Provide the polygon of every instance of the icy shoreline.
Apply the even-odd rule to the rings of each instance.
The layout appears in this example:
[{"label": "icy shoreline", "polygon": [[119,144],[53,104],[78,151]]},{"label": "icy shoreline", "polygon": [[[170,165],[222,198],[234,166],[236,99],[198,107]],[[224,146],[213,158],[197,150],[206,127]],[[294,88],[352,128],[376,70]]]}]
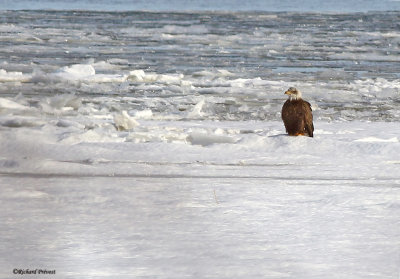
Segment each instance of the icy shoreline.
[{"label": "icy shoreline", "polygon": [[[14,267],[43,266],[57,271],[56,278],[113,278],[117,277],[144,278],[244,278],[255,277],[308,279],[313,278],[349,278],[353,279],[378,278],[396,279],[398,275],[398,247],[400,240],[398,225],[400,188],[399,161],[400,144],[398,123],[372,122],[316,122],[315,138],[285,136],[282,122],[238,121],[159,121],[141,119],[137,126],[127,131],[116,131],[100,137],[74,131],[73,140],[62,141],[67,128],[48,125],[40,129],[28,127],[2,129],[0,169],[2,234],[3,244],[0,254],[8,254],[0,263],[0,277],[7,278]],[[138,128],[147,130],[145,142]],[[134,137],[142,137],[135,143]]]},{"label": "icy shoreline", "polygon": [[[113,13],[53,11],[0,11],[0,278],[10,278],[15,270],[56,270],[55,278],[200,278],[387,279],[398,279],[399,270],[400,120],[399,12],[343,13],[195,13]],[[288,137],[285,133],[279,112],[286,97],[282,93],[290,86],[296,86],[313,108],[315,137]]]},{"label": "icy shoreline", "polygon": [[[43,266],[56,270],[56,278],[151,278],[244,278],[255,277],[307,279],[312,278],[349,278],[353,279],[378,278],[396,279],[398,275],[398,255],[399,235],[398,228],[399,192],[398,181],[367,180],[303,180],[238,178],[128,177],[53,177],[7,176],[1,175],[2,193],[0,206],[2,221],[1,236],[3,243],[0,253],[7,256],[0,260],[0,278],[9,278],[14,267]],[[272,170],[267,167],[261,171],[267,172]]]},{"label": "icy shoreline", "polygon": [[[237,177],[239,168],[244,170],[240,176],[257,177],[273,177],[310,179],[314,176],[324,179],[340,178],[359,179],[399,179],[395,170],[399,165],[398,155],[400,151],[398,123],[360,122],[342,122],[332,123],[316,122],[315,138],[286,136],[281,122],[263,122],[166,121],[140,120],[136,128],[128,131],[119,131],[109,128],[76,131],[76,127],[64,127],[46,125],[41,128],[3,128],[1,140],[2,154],[0,165],[2,174],[15,174],[22,173],[40,175],[135,176],[202,177]],[[272,168],[274,173],[264,176],[263,168]]]}]

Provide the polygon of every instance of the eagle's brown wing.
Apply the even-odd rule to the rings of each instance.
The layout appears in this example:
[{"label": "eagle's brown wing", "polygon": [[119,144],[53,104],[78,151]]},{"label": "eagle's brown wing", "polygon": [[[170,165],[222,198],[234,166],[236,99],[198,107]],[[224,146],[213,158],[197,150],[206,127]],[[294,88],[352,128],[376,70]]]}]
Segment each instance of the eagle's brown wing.
[{"label": "eagle's brown wing", "polygon": [[305,125],[305,129],[310,137],[313,137],[314,126],[313,125],[313,120],[312,109],[310,103],[306,101],[303,102],[304,119]]}]

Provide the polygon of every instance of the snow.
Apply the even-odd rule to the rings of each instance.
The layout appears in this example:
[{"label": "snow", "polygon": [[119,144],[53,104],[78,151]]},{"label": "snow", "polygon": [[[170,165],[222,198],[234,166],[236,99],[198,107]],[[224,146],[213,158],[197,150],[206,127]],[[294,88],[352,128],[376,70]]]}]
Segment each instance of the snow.
[{"label": "snow", "polygon": [[3,98],[0,98],[0,108],[5,109],[18,109],[16,110],[26,109],[26,107],[11,100]]},{"label": "snow", "polygon": [[130,116],[129,115],[126,111],[123,111],[119,114],[115,114],[114,117],[114,122],[117,129],[117,130],[121,131],[122,130],[129,130],[140,124],[137,121]]},{"label": "snow", "polygon": [[[4,224],[13,231],[4,231],[7,238],[20,241],[19,250],[15,249],[15,243],[5,242],[4,247],[10,251],[8,256],[9,266],[27,264],[20,256],[22,252],[33,266],[44,264],[58,270],[56,278],[111,278],[115,277],[136,278],[156,277],[169,278],[242,278],[257,277],[280,278],[396,278],[398,270],[397,249],[394,239],[398,234],[396,212],[398,208],[397,189],[390,187],[374,187],[375,183],[332,181],[323,182],[250,179],[196,179],[195,185],[192,178],[140,178],[122,177],[115,183],[116,178],[97,177],[34,178],[20,178],[21,184],[6,188],[1,207],[11,218]],[[14,203],[21,205],[18,212],[22,218],[6,208]],[[31,226],[30,235],[40,235],[40,239],[29,237],[22,228]],[[35,216],[35,226],[30,225],[29,216]],[[42,255],[37,255],[37,249],[42,251]],[[3,271],[2,276],[10,274]]]},{"label": "snow", "polygon": [[24,75],[22,72],[7,72],[6,70],[2,69],[0,69],[0,82],[20,81],[23,82],[29,80],[29,76]]},{"label": "snow", "polygon": [[[257,277],[282,278],[397,278],[398,268],[400,176],[398,172],[400,148],[398,122],[332,122],[316,121],[315,138],[286,136],[281,121],[156,120],[148,110],[129,115],[126,111],[106,117],[95,117],[78,113],[88,104],[80,102],[75,111],[63,110],[75,97],[71,95],[47,102],[58,114],[44,122],[37,112],[17,103],[25,103],[24,97],[14,101],[1,101],[3,108],[0,141],[1,151],[0,166],[2,234],[3,244],[0,252],[8,254],[1,262],[0,277],[7,278],[14,267],[39,266],[57,270],[57,278],[110,278],[119,277],[144,278],[148,277],[169,278],[242,278]],[[10,125],[8,121],[24,121],[19,114],[29,117],[30,125]],[[12,119],[4,109],[14,113]]]},{"label": "snow", "polygon": [[[76,142],[58,141],[65,132],[57,131],[49,137],[48,126],[39,131],[9,131],[1,136],[1,147],[5,152],[1,161],[2,211],[2,237],[11,240],[3,243],[2,251],[9,251],[7,259],[2,265],[2,276],[6,277],[13,266],[25,266],[28,258],[31,266],[44,265],[57,270],[57,278],[131,277],[136,278],[156,277],[169,278],[242,278],[257,277],[282,278],[396,278],[398,271],[398,253],[399,235],[398,226],[399,194],[398,156],[400,149],[398,141],[364,141],[369,134],[390,139],[399,132],[397,123],[317,123],[316,138],[283,136],[282,123],[240,122],[205,123],[201,122],[162,122],[147,120],[131,132],[87,131]],[[132,138],[140,137],[138,128],[148,130],[146,143],[134,143]]]},{"label": "snow", "polygon": [[373,137],[368,137],[360,139],[359,139],[356,141],[365,142],[399,142],[397,137],[394,137],[389,139],[385,139]]},{"label": "snow", "polygon": [[[33,99],[29,97],[1,98],[0,136],[1,232],[2,246],[0,253],[8,256],[0,261],[0,278],[7,278],[15,267],[43,267],[57,270],[56,278],[189,278],[397,278],[398,269],[400,177],[399,173],[400,129],[397,122],[324,120],[325,111],[319,115],[316,107],[315,138],[286,136],[282,121],[240,120],[213,120],[212,115],[218,112],[215,106],[220,97],[208,96],[199,98],[190,105],[191,96],[183,98],[187,109],[175,113],[161,112],[157,102],[152,109],[123,110],[111,97],[89,98],[68,94]],[[229,97],[223,101],[235,105],[238,99]]]},{"label": "snow", "polygon": [[[0,278],[10,278],[14,268],[44,268],[57,271],[53,278],[347,278],[351,279],[380,278],[397,279],[399,274],[400,144],[399,69],[397,49],[399,34],[393,24],[399,13],[344,14],[242,13],[111,13],[36,11],[2,12],[0,54]],[[297,87],[313,108],[315,132],[313,137],[287,137],[280,117],[281,107],[287,97],[283,93],[291,86]]]},{"label": "snow", "polygon": [[[8,174],[31,173],[48,175],[100,175],[109,176],[142,175],[205,176],[211,171],[225,177],[236,176],[239,169],[246,168],[241,177],[281,177],[285,179],[335,179],[342,178],[358,180],[385,179],[397,183],[396,165],[387,163],[398,159],[399,144],[397,123],[371,122],[316,122],[315,138],[286,136],[281,122],[261,122],[257,121],[231,122],[214,122],[200,120],[184,121],[137,119],[124,111],[108,118],[92,119],[97,123],[89,123],[85,120],[75,123],[67,113],[67,120],[62,119],[46,122],[16,118],[12,123],[9,117],[4,119],[1,141],[5,163],[11,158],[17,163],[15,168],[6,167],[3,171]],[[35,156],[24,156],[29,146],[34,146]],[[83,167],[78,162],[91,161],[89,166]],[[264,167],[273,167],[274,172],[264,172]],[[148,172],[144,175],[141,169],[144,165]],[[183,163],[183,169],[176,168]],[[102,164],[105,159],[108,164]]]},{"label": "snow", "polygon": [[216,121],[193,118],[189,120],[165,120],[154,118],[151,110],[113,113],[105,109],[87,114],[90,103],[73,101],[76,96],[69,95],[48,100],[46,108],[39,106],[35,109],[22,105],[27,101],[22,97],[2,103],[0,146],[1,150],[0,165],[2,240],[1,254],[8,254],[1,262],[0,277],[7,278],[14,267],[32,266],[58,270],[55,278],[113,278],[117,277],[132,278],[242,278],[257,277],[282,278],[397,278],[398,268],[400,175],[398,171],[400,148],[398,122],[339,121],[335,122],[315,121],[315,137],[288,137],[281,121]]}]

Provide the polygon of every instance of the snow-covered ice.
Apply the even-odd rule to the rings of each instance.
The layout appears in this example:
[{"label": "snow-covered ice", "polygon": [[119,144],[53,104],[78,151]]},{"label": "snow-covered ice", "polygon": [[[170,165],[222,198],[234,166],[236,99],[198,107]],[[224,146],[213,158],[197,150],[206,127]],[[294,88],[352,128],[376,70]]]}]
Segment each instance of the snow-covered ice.
[{"label": "snow-covered ice", "polygon": [[[0,28],[0,278],[11,278],[14,268],[57,270],[55,278],[348,278],[398,278],[400,267],[400,105],[400,84],[398,12],[354,14],[270,13],[124,13],[29,11],[2,11]],[[286,136],[279,111],[285,99],[283,92],[290,86],[297,86],[313,107],[315,131],[314,138]]]},{"label": "snow-covered ice", "polygon": [[2,157],[0,161],[2,193],[2,253],[8,256],[2,260],[2,277],[6,278],[14,266],[43,266],[57,270],[57,278],[145,278],[149,277],[168,278],[396,278],[398,274],[400,189],[398,123],[344,122],[335,123],[317,122],[315,137],[289,137],[283,134],[281,122],[225,122],[136,120],[141,124],[128,131],[117,131],[110,120],[108,126],[88,130],[73,122],[45,124],[32,128],[27,125],[2,131],[1,143]]}]

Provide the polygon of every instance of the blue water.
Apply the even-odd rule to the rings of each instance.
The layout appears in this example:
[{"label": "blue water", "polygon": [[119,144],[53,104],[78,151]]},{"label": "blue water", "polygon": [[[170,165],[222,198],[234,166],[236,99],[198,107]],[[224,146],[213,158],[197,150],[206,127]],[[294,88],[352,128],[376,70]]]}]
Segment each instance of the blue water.
[{"label": "blue water", "polygon": [[205,0],[201,1],[195,0],[0,0],[0,10],[40,10],[44,9],[57,10],[80,10],[103,11],[140,11],[144,10],[153,11],[248,11],[293,11],[304,12],[308,11],[315,12],[356,12],[379,11],[391,11],[400,10],[400,0],[342,0],[330,1],[308,0],[249,0],[245,1],[241,0]]}]

